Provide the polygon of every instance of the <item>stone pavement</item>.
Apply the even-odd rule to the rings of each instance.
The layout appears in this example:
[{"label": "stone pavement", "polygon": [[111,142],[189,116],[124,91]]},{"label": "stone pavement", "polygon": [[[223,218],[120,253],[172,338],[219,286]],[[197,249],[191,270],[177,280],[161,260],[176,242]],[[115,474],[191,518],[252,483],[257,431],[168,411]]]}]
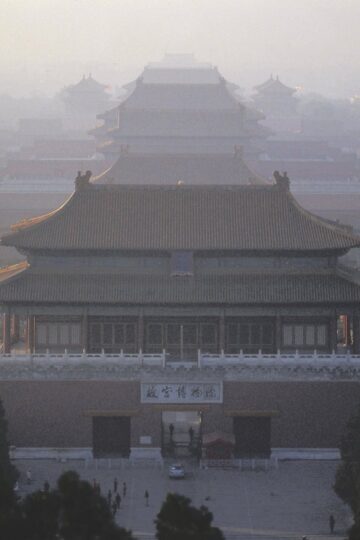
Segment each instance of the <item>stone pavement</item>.
[{"label": "stone pavement", "polygon": [[[167,493],[177,492],[189,497],[195,506],[206,505],[214,513],[214,523],[222,529],[228,540],[241,539],[300,539],[306,535],[308,540],[338,538],[344,538],[346,529],[351,525],[351,516],[348,509],[333,493],[332,488],[337,463],[328,461],[312,461],[280,462],[278,469],[262,471],[201,470],[195,465],[186,462],[187,477],[183,480],[170,480],[167,475],[167,468],[162,469],[145,466],[134,468],[127,466],[120,467],[120,463],[103,460],[96,466],[95,461],[86,465],[83,461],[68,461],[64,463],[47,460],[19,460],[14,462],[21,472],[20,485],[20,496],[41,487],[46,479],[53,488],[59,475],[69,469],[78,471],[81,477],[92,482],[94,478],[99,484],[104,495],[112,488],[114,476],[118,479],[121,496],[123,482],[127,482],[127,493],[116,516],[117,522],[122,526],[131,529],[136,537],[143,540],[154,538],[154,520]],[[331,513],[336,517],[335,535],[329,535],[328,518]],[[29,467],[32,472],[32,485],[26,486],[25,473]],[[145,506],[144,491],[149,491],[149,507]]]}]

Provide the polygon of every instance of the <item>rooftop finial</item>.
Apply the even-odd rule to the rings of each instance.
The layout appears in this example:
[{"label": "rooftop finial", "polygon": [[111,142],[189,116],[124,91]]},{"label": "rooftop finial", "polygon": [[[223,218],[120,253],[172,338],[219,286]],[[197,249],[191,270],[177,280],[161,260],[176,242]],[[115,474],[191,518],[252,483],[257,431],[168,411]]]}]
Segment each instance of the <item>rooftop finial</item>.
[{"label": "rooftop finial", "polygon": [[240,145],[234,145],[234,155],[239,158],[243,157],[243,147]]},{"label": "rooftop finial", "polygon": [[130,145],[128,144],[122,144],[120,147],[120,153],[123,154],[128,154],[130,149]]},{"label": "rooftop finial", "polygon": [[78,191],[85,188],[89,185],[89,183],[92,173],[91,171],[87,170],[83,176],[81,171],[79,171],[75,180],[75,190]]},{"label": "rooftop finial", "polygon": [[275,170],[273,174],[276,184],[279,188],[285,190],[289,190],[290,188],[290,180],[288,176],[286,171],[284,171],[282,175],[281,175],[279,171]]}]

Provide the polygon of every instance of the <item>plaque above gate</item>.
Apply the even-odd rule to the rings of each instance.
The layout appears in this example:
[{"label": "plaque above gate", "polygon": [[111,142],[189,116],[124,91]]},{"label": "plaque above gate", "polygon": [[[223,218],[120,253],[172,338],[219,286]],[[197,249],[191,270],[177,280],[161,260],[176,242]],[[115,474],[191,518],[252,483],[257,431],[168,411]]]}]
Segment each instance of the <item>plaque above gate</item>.
[{"label": "plaque above gate", "polygon": [[222,403],[223,399],[222,382],[208,383],[210,382],[190,383],[141,383],[141,403]]}]

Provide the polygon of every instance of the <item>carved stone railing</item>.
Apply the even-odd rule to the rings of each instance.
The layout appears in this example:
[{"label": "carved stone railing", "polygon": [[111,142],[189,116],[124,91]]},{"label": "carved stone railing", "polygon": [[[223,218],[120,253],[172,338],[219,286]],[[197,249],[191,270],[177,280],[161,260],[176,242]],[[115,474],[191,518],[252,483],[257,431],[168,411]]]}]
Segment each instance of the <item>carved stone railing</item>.
[{"label": "carved stone railing", "polygon": [[249,366],[261,363],[261,365],[283,365],[288,364],[293,365],[317,365],[324,364],[333,366],[336,365],[348,365],[351,363],[360,367],[360,355],[354,355],[348,352],[344,353],[320,353],[315,350],[308,353],[299,353],[297,350],[293,353],[282,353],[279,351],[275,354],[265,354],[260,351],[256,354],[244,354],[241,350],[239,354],[211,354],[199,352],[198,359],[198,365],[201,367],[214,367],[219,366],[224,367],[228,366],[245,365]]},{"label": "carved stone railing", "polygon": [[206,354],[199,351],[197,361],[177,361],[169,358],[165,351],[158,354],[88,354],[84,353],[74,354],[67,353],[61,354],[0,354],[0,380],[25,379],[43,380],[82,379],[101,379],[136,380],[156,377],[159,381],[167,378],[188,380],[192,379],[197,380],[219,379],[224,380],[360,380],[360,355],[342,354],[324,354],[315,352],[304,354],[297,353],[257,354]]},{"label": "carved stone railing", "polygon": [[292,353],[262,354],[248,355],[241,353],[237,355],[222,354],[218,355],[208,354],[201,354],[198,359],[199,369],[211,369],[215,371],[223,370],[227,374],[223,377],[228,380],[233,377],[252,380],[261,379],[278,379],[343,380],[360,380],[360,355],[328,353],[314,353]]}]

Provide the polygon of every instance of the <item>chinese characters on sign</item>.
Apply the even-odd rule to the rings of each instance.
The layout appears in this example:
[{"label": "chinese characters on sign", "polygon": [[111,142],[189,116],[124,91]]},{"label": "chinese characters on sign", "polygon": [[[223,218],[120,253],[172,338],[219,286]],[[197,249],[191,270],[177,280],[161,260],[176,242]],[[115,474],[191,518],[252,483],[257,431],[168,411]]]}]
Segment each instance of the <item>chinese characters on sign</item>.
[{"label": "chinese characters on sign", "polygon": [[221,383],[141,383],[141,403],[222,403],[222,387]]}]

